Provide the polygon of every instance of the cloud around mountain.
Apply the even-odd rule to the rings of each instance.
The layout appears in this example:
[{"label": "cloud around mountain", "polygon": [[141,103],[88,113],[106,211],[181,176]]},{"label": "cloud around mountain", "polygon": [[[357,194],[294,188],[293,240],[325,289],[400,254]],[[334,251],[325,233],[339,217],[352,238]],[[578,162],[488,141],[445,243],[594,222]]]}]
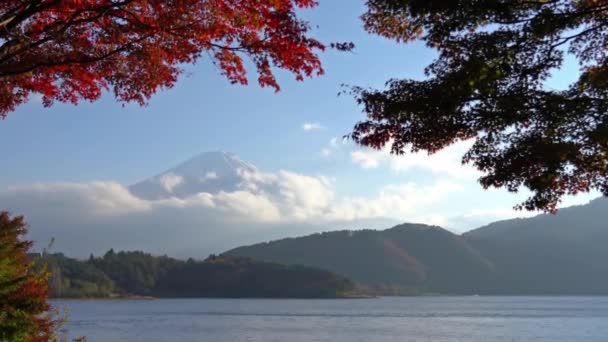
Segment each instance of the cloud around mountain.
[{"label": "cloud around mountain", "polygon": [[129,187],[110,181],[100,181],[84,183],[51,183],[12,187],[0,193],[0,207],[7,208],[14,213],[24,214],[30,223],[32,237],[41,243],[56,237],[59,249],[78,254],[92,250],[98,253],[108,248],[144,249],[159,253],[180,254],[196,250],[198,256],[221,247],[228,248],[246,242],[255,242],[269,238],[343,228],[385,228],[391,218],[407,218],[428,222],[443,223],[434,218],[416,215],[425,207],[460,189],[457,184],[445,180],[426,186],[409,183],[386,186],[371,196],[336,197],[334,181],[324,176],[310,176],[284,170],[272,173],[261,171],[232,154],[221,152],[213,152],[200,155],[174,168]]},{"label": "cloud around mountain", "polygon": [[[178,256],[204,256],[243,244],[336,229],[381,229],[405,222],[432,224],[461,231],[474,228],[497,219],[504,219],[523,215],[507,209],[496,210],[482,209],[459,213],[437,212],[436,207],[449,205],[453,198],[467,196],[467,189],[458,177],[437,177],[425,183],[409,181],[381,186],[376,191],[362,195],[339,194],[335,179],[321,175],[307,175],[286,170],[264,172],[233,154],[222,152],[207,152],[196,156],[177,166],[130,186],[113,181],[96,181],[81,183],[62,182],[16,186],[0,191],[0,207],[25,216],[31,227],[31,238],[38,242],[38,248],[55,237],[57,250],[76,256],[85,256],[90,252],[101,253],[110,248],[121,249],[137,249]],[[337,139],[333,145],[340,147]]]}]

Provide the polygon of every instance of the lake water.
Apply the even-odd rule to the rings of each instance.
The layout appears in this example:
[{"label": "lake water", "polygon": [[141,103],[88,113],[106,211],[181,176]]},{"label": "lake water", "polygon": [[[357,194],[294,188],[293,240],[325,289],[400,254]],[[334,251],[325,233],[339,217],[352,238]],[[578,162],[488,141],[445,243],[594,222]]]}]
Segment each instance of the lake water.
[{"label": "lake water", "polygon": [[132,300],[53,301],[57,308],[69,307],[70,320],[66,327],[71,337],[86,335],[89,342],[106,341],[144,341],[148,342],[201,341],[295,342],[312,341],[343,342],[366,341],[390,342],[397,341],[548,341],[608,341],[608,297],[482,297],[410,297],[346,300],[219,299]]}]

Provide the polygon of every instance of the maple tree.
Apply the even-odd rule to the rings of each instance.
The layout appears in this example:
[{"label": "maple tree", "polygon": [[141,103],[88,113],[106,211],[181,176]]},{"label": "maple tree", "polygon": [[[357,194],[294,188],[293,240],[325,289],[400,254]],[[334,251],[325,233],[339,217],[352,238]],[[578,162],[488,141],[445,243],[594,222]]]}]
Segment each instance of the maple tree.
[{"label": "maple tree", "polygon": [[33,263],[28,258],[27,253],[33,243],[22,238],[26,233],[26,225],[22,217],[11,217],[5,212],[0,212],[0,341],[22,342],[43,342],[56,340],[53,333],[59,322],[53,319],[50,306],[47,301],[48,295],[48,289],[47,284],[48,274],[42,270],[33,268]]},{"label": "maple tree", "polygon": [[[387,89],[379,90],[354,87],[354,94],[368,118],[358,123],[350,135],[357,143],[379,149],[388,144],[394,154],[419,151],[436,152],[458,141],[472,139],[475,145],[463,156],[463,163],[470,163],[484,173],[479,182],[485,187],[503,187],[513,192],[527,187],[533,195],[517,207],[532,210],[538,209],[554,212],[563,196],[596,190],[608,196],[608,0],[367,0],[368,11],[362,17],[367,31],[401,42],[422,41],[438,51],[438,58],[425,68],[427,79],[394,79],[387,82]],[[578,77],[567,89],[551,89],[546,82],[564,62],[566,55],[579,61],[580,69]]]},{"label": "maple tree", "polygon": [[5,0],[0,3],[0,117],[4,117],[35,93],[41,94],[44,105],[49,106],[55,101],[77,103],[81,100],[93,101],[99,98],[104,90],[112,90],[118,100],[143,104],[160,88],[169,88],[175,83],[184,63],[193,63],[202,58],[210,59],[231,82],[244,84],[248,82],[244,59],[248,57],[257,70],[259,85],[280,89],[273,72],[274,67],[288,70],[299,80],[324,73],[316,52],[325,48],[321,42],[307,36],[309,25],[295,15],[296,9],[316,7],[315,0],[28,0]]}]

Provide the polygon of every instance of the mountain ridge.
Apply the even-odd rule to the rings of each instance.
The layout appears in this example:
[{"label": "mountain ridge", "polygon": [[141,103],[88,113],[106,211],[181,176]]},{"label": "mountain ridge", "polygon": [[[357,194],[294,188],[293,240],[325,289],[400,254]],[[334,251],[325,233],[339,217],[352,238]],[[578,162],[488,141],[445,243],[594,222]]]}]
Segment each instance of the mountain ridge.
[{"label": "mountain ridge", "polygon": [[[368,230],[327,232],[239,247],[229,250],[224,254],[285,263],[296,263],[328,269],[370,286],[395,286],[427,292],[462,294],[505,294],[608,295],[608,247],[608,198],[598,198],[585,205],[564,209],[556,215],[541,215],[531,218],[503,220],[460,235],[455,234],[440,227],[417,224],[403,224],[381,231]],[[358,243],[352,243],[354,236]]]},{"label": "mountain ridge", "polygon": [[[413,288],[442,292],[465,293],[474,288],[477,281],[485,281],[493,271],[492,264],[468,246],[466,241],[457,235],[439,227],[416,224],[403,224],[383,231],[370,230],[348,231],[337,231],[314,234],[298,238],[290,238],[235,248],[223,254],[231,256],[245,256],[260,260],[290,264],[299,264],[323,268],[346,276],[354,280],[370,286]],[[460,264],[460,271],[467,275],[451,282],[446,282],[446,276],[451,278],[452,272],[438,272],[437,266],[443,261],[433,251],[425,248],[428,241],[433,241],[436,248],[451,251],[452,263]]]}]

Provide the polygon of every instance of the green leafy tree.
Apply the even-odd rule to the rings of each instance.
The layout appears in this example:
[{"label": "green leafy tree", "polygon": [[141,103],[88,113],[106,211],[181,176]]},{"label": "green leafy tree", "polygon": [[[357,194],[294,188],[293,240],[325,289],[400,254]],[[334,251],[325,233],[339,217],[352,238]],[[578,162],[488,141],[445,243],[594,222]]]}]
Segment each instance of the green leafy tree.
[{"label": "green leafy tree", "polygon": [[54,341],[53,332],[58,322],[53,319],[50,306],[47,301],[47,283],[48,275],[44,270],[40,271],[33,268],[33,262],[29,260],[28,253],[32,243],[22,239],[26,232],[26,225],[22,217],[11,217],[5,212],[0,212],[0,342],[33,342]]},{"label": "green leafy tree", "polygon": [[[367,11],[362,17],[367,31],[401,42],[422,41],[439,52],[438,58],[425,68],[427,78],[423,80],[395,79],[388,81],[385,90],[354,88],[355,95],[367,115],[367,120],[357,123],[351,135],[355,142],[378,149],[389,144],[394,154],[422,151],[434,153],[458,141],[473,139],[475,143],[463,157],[463,163],[470,163],[483,172],[480,182],[483,187],[503,187],[513,192],[527,187],[533,195],[517,207],[533,210],[555,211],[562,196],[597,190],[608,196],[608,0],[477,0],[368,0]],[[558,90],[547,87],[547,81],[555,70],[561,67],[568,55],[580,62],[579,78],[566,89]]]},{"label": "green leafy tree", "polygon": [[90,261],[86,262],[81,261],[67,257],[60,253],[46,254],[40,262],[46,265],[51,274],[49,285],[49,292],[51,297],[109,297],[113,295],[115,290],[113,283],[106,274],[94,266]]}]

